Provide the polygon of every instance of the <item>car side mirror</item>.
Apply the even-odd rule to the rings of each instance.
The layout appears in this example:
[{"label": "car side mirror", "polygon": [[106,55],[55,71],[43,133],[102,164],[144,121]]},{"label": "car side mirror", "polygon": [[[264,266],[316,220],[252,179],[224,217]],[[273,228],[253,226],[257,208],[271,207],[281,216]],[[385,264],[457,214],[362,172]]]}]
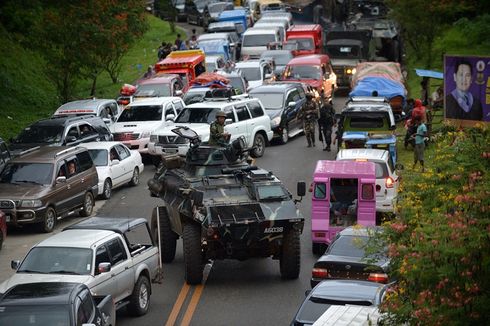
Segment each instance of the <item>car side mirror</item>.
[{"label": "car side mirror", "polygon": [[11,269],[16,270],[19,268],[20,264],[20,260],[12,260],[11,263]]},{"label": "car side mirror", "polygon": [[175,92],[175,96],[182,96],[183,93],[182,90],[176,90]]},{"label": "car side mirror", "polygon": [[111,165],[117,165],[121,162],[117,159],[115,159],[111,161]]},{"label": "car side mirror", "polygon": [[297,184],[297,195],[301,197],[305,196],[306,192],[306,183],[303,181],[299,181]]},{"label": "car side mirror", "polygon": [[225,125],[228,125],[233,123],[232,119],[229,119],[229,118],[225,120]]},{"label": "car side mirror", "polygon": [[110,271],[111,269],[111,263],[107,262],[101,262],[103,263],[99,263],[98,268],[98,274],[106,273]]},{"label": "car side mirror", "polygon": [[292,101],[288,103],[288,107],[295,107],[297,103],[294,101]]},{"label": "car side mirror", "polygon": [[66,143],[69,143],[74,142],[78,139],[74,136],[67,136],[66,139]]},{"label": "car side mirror", "polygon": [[56,184],[65,183],[66,181],[66,176],[58,176],[56,179]]},{"label": "car side mirror", "polygon": [[175,119],[175,115],[173,114],[168,114],[166,117],[166,121],[174,121]]},{"label": "car side mirror", "polygon": [[402,170],[404,169],[404,165],[400,163],[398,163],[395,165],[395,169],[398,170]]}]

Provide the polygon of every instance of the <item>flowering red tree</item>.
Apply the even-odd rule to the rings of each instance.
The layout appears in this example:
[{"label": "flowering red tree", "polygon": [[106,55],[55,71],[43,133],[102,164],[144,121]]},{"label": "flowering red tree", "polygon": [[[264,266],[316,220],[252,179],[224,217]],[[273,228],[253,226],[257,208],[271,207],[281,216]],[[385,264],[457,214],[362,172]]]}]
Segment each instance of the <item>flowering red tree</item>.
[{"label": "flowering red tree", "polygon": [[402,188],[398,219],[387,225],[385,234],[389,244],[389,253],[398,283],[388,294],[382,308],[388,313],[388,320],[395,324],[406,322],[413,324],[436,325],[474,325],[485,324],[490,303],[490,154],[490,131],[479,126],[465,131],[449,131],[439,137],[433,157],[428,160],[432,166],[426,173],[405,175]]}]

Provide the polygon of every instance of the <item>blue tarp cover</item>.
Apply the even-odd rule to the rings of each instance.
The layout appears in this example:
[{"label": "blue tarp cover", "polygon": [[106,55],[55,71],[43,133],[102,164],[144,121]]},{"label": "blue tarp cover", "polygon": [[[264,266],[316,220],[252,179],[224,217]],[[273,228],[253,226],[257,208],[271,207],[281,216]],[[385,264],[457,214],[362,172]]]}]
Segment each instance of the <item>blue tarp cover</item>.
[{"label": "blue tarp cover", "polygon": [[416,74],[421,77],[427,77],[439,79],[443,79],[443,73],[435,71],[419,69],[415,69]]},{"label": "blue tarp cover", "polygon": [[366,77],[358,82],[354,89],[350,92],[349,96],[372,96],[372,93],[375,89],[378,93],[378,96],[383,97],[390,99],[396,96],[401,96],[405,99],[406,93],[404,86],[399,83],[389,79],[381,77]]}]

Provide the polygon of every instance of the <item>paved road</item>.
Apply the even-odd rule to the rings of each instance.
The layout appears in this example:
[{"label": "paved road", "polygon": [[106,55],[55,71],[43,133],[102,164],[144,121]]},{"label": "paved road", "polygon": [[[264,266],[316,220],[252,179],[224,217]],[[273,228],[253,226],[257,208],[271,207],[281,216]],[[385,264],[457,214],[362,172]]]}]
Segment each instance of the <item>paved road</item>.
[{"label": "paved road", "polygon": [[[301,238],[301,273],[298,280],[288,281],[281,280],[279,272],[279,263],[270,259],[255,259],[242,262],[234,261],[217,261],[211,268],[205,284],[201,286],[188,286],[184,284],[182,242],[178,241],[176,258],[173,263],[164,265],[164,279],[162,284],[154,284],[149,314],[136,319],[129,316],[122,309],[118,314],[118,325],[254,325],[284,325],[289,323],[309,286],[311,268],[316,259],[311,253],[310,222],[309,218],[311,196],[308,192],[299,207],[306,220],[304,231]],[[257,160],[257,165],[273,171],[295,195],[297,181],[304,180],[309,184],[316,161],[320,159],[333,159],[335,154],[323,151],[319,143],[316,148],[306,148],[305,136],[298,136],[285,145],[275,145],[268,147],[264,156]],[[113,197],[107,201],[96,201],[97,216],[125,216],[150,218],[153,207],[160,203],[159,199],[150,197],[145,183],[154,174],[154,168],[148,165],[141,177],[141,184],[136,187],[126,187],[114,190]],[[32,227],[20,230],[11,230],[0,253],[0,281],[4,280],[14,272],[9,268],[11,259],[21,259],[32,245],[46,238],[48,234],[38,234]],[[81,219],[75,216],[60,221],[55,232],[60,232],[62,228]],[[346,98],[336,97],[333,104],[338,113]]]}]

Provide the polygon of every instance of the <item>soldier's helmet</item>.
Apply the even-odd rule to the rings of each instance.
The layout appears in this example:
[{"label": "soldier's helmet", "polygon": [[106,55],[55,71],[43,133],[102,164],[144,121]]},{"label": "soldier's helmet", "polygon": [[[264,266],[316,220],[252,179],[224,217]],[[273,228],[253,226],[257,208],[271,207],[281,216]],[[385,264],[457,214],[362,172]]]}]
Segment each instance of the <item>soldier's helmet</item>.
[{"label": "soldier's helmet", "polygon": [[222,117],[226,117],[226,113],[222,111],[218,111],[215,116],[217,117],[215,118]]}]

